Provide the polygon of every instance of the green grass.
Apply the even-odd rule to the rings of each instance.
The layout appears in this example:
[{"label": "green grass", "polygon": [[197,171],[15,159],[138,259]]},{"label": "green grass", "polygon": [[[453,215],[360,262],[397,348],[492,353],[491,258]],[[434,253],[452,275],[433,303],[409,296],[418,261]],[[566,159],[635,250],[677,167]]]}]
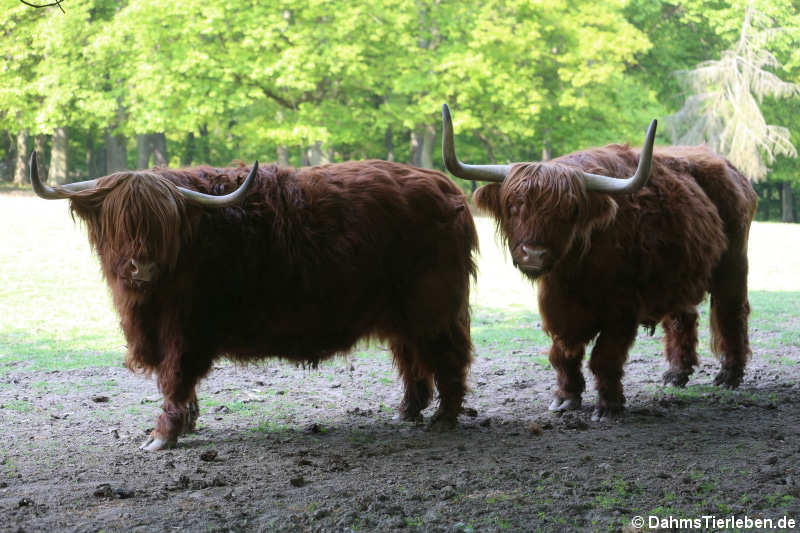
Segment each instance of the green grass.
[{"label": "green grass", "polygon": [[24,400],[9,400],[2,405],[2,408],[18,412],[19,413],[27,413],[33,410],[35,408],[31,402]]},{"label": "green grass", "polygon": [[[84,228],[70,219],[67,202],[41,200],[35,197],[0,192],[0,356],[0,374],[12,369],[47,370],[121,365],[124,358],[125,343],[96,259],[88,244]],[[511,264],[506,251],[498,248],[492,222],[486,218],[477,218],[481,244],[478,281],[472,292],[472,335],[478,356],[491,359],[499,356],[515,358],[519,363],[546,366],[549,340],[541,329],[534,288]],[[782,365],[798,364],[797,350],[790,347],[800,346],[800,248],[786,244],[800,241],[800,225],[755,223],[751,232],[750,298],[752,310],[751,333],[753,347],[771,362]],[[634,348],[640,354],[661,357],[661,343],[658,330],[654,338],[641,332]],[[386,358],[385,350],[378,345],[364,344],[357,349],[353,358]],[[701,313],[701,355],[708,355],[707,310],[705,306]],[[395,379],[394,374],[375,377],[383,385]],[[345,361],[337,359],[329,364],[346,365]]]},{"label": "green grass", "polygon": [[90,250],[84,229],[71,220],[66,202],[48,202],[34,197],[0,195],[0,270],[2,277],[0,290],[0,372],[21,366],[35,370],[77,368],[120,364],[124,354],[124,343],[106,286],[101,278],[99,264]]}]

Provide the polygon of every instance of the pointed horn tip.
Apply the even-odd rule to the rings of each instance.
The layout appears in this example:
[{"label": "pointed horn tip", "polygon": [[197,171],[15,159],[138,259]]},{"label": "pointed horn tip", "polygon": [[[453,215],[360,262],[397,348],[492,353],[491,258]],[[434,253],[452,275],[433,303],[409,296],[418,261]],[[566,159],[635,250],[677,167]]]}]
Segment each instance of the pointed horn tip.
[{"label": "pointed horn tip", "polygon": [[451,114],[449,106],[446,103],[442,105],[442,118],[444,122],[448,123],[452,122]]},{"label": "pointed horn tip", "polygon": [[652,119],[647,131],[647,138],[648,138],[654,137],[657,129],[658,121],[656,118]]}]

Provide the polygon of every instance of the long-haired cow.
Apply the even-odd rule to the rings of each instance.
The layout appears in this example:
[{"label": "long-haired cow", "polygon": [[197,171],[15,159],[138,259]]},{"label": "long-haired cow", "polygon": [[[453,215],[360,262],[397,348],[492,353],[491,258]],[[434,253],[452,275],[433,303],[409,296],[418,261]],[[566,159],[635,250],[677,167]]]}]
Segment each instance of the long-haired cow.
[{"label": "long-haired cow", "polygon": [[530,280],[536,280],[543,327],[551,338],[550,361],[557,373],[557,390],[550,410],[578,409],[585,386],[581,366],[586,344],[596,338],[588,365],[595,376],[599,396],[593,419],[621,412],[625,401],[621,381],[623,365],[640,324],[653,328],[660,321],[665,333],[665,351],[669,366],[663,382],[683,387],[697,364],[697,307],[707,292],[711,294],[710,322],[713,352],[721,358],[721,369],[714,380],[717,385],[737,387],[751,352],[748,339],[747,246],[749,228],[755,212],[757,198],[748,180],[723,158],[704,147],[666,147],[653,151],[655,120],[651,125],[642,151],[616,144],[572,153],[547,162],[506,165],[464,165],[456,158],[449,110],[443,106],[445,166],[457,177],[496,182],[479,188],[474,195],[475,204],[492,215],[516,265]]},{"label": "long-haired cow", "polygon": [[157,169],[147,171],[121,172],[91,181],[51,188],[39,180],[34,152],[31,157],[31,181],[38,196],[50,199],[69,198],[72,213],[86,222],[90,241],[99,258],[128,344],[127,367],[155,375],[164,400],[163,411],[143,449],[154,450],[173,446],[181,433],[192,430],[198,414],[195,386],[221,355],[242,361],[274,356],[313,365],[333,355],[350,350],[359,339],[373,337],[388,342],[405,388],[400,415],[414,421],[431,401],[435,382],[441,401],[430,423],[440,428],[453,426],[461,409],[471,354],[468,291],[475,269],[473,254],[477,247],[477,234],[462,192],[442,173],[384,161],[351,162],[299,169],[268,167]]}]

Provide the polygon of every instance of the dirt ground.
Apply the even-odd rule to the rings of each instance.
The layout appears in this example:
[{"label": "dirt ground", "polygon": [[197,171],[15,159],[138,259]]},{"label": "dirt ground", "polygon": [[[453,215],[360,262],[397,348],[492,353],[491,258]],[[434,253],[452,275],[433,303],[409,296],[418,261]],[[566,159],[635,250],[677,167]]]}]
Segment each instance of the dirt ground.
[{"label": "dirt ground", "polygon": [[580,411],[557,416],[546,412],[554,380],[552,369],[532,361],[546,346],[535,347],[529,352],[478,354],[470,375],[469,411],[455,432],[435,433],[416,425],[392,420],[401,393],[388,353],[374,352],[334,360],[312,371],[273,360],[244,367],[221,363],[200,387],[201,416],[197,433],[182,438],[174,451],[143,452],[138,449],[160,408],[155,384],[120,367],[42,372],[13,368],[0,377],[0,530],[5,531],[560,531],[637,531],[630,520],[643,516],[646,528],[651,515],[664,518],[739,517],[800,520],[800,347],[787,347],[784,359],[795,364],[771,365],[761,361],[756,353],[739,391],[723,391],[711,385],[718,364],[705,358],[686,390],[661,388],[660,377],[666,365],[653,349],[635,351],[626,367],[627,414],[621,421],[593,423],[590,415],[596,396],[590,389]]}]

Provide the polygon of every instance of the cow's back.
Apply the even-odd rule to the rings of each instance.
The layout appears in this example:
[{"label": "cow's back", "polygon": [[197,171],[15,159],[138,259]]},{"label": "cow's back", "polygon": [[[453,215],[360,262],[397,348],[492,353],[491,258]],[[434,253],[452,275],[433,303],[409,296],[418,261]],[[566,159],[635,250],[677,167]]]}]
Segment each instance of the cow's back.
[{"label": "cow's back", "polygon": [[[383,161],[362,161],[295,169],[266,166],[261,171],[255,188],[239,207],[206,212],[192,251],[184,258],[198,285],[208,287],[205,306],[194,304],[192,314],[210,330],[208,342],[219,343],[221,351],[245,357],[272,354],[313,361],[347,350],[360,338],[372,335],[384,338],[436,330],[468,306],[469,279],[475,272],[473,253],[477,246],[477,234],[462,191],[441,173]],[[218,190],[226,192],[236,186],[235,179]]]},{"label": "cow's back", "polygon": [[725,233],[729,240],[737,241],[746,236],[756,210],[757,196],[748,179],[743,175],[725,158],[716,154],[704,145],[699,146],[675,146],[656,150],[656,156],[662,160],[665,165],[683,174],[691,176],[715,205],[725,225]]}]

